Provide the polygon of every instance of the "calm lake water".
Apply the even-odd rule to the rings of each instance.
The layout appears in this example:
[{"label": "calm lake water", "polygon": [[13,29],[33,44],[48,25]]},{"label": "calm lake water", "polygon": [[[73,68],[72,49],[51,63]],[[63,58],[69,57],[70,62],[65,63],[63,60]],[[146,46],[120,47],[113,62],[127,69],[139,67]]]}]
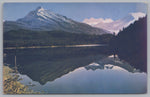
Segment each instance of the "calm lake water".
[{"label": "calm lake water", "polygon": [[4,63],[6,64],[10,64],[9,66],[13,68],[15,65],[15,56],[16,58],[17,69],[19,72],[20,78],[22,78],[21,83],[29,86],[29,88],[37,92],[48,93],[145,93],[147,90],[147,74],[132,66],[133,65],[121,59],[116,55],[114,59],[114,57],[111,53],[107,51],[107,47],[103,46],[99,46],[93,47],[95,46],[78,47],[74,47],[70,46],[72,47],[40,48],[33,49],[31,48],[13,50],[15,49],[8,49],[3,51],[6,55],[4,59]]}]

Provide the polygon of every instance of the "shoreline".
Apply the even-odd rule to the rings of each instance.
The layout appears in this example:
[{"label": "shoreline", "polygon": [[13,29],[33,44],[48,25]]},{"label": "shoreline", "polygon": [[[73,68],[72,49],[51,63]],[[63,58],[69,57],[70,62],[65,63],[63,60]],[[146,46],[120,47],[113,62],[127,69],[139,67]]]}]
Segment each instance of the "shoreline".
[{"label": "shoreline", "polygon": [[6,50],[13,49],[22,49],[35,48],[52,48],[65,47],[92,47],[103,46],[107,46],[107,44],[85,44],[81,45],[72,45],[58,46],[36,46],[22,47],[7,47],[2,49],[8,49]]}]

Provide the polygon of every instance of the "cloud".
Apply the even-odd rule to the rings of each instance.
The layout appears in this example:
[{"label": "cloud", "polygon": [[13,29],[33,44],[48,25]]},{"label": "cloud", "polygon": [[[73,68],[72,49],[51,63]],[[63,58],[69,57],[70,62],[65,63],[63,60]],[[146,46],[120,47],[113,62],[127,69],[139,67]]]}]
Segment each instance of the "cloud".
[{"label": "cloud", "polygon": [[109,23],[113,22],[113,20],[109,18],[104,19],[102,18],[94,19],[96,18],[91,18],[89,19],[85,19],[84,18],[83,23],[86,23],[90,25],[94,25],[93,26],[99,23]]},{"label": "cloud", "polygon": [[140,17],[141,18],[146,16],[146,14],[141,12],[136,12],[138,13],[130,13],[134,18],[136,20],[140,19],[138,18]]},{"label": "cloud", "polygon": [[146,14],[141,12],[138,12],[134,13],[130,13],[126,16],[125,17],[115,21],[111,20],[113,19],[108,18],[104,19],[102,18],[94,19],[96,18],[84,19],[83,23],[85,23],[95,27],[101,28],[109,31],[113,33],[114,31],[117,35],[118,32],[124,28],[125,28],[136,21],[140,18],[147,16],[146,15]]}]

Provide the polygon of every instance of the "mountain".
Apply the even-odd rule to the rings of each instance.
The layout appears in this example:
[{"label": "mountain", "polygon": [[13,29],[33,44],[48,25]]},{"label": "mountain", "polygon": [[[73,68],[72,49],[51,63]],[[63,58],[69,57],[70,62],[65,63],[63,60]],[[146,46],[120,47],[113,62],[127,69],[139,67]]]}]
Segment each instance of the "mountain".
[{"label": "mountain", "polygon": [[86,19],[82,22],[85,23],[86,23],[94,27],[103,28],[101,29],[106,29],[112,33],[115,32],[116,34],[121,30],[124,28],[125,28],[136,21],[140,18],[145,17],[145,14],[140,12],[136,12],[138,13],[129,13],[128,15],[121,19],[114,21],[113,20],[109,18],[110,19],[102,19],[104,18],[96,19],[92,18],[88,19]]},{"label": "mountain", "polygon": [[77,33],[94,34],[99,35],[107,33],[109,33],[109,31],[100,28],[96,28],[91,26],[87,24],[78,22],[64,16],[57,14],[54,13],[49,10],[46,10],[41,7],[39,7],[35,10],[30,12],[23,18],[19,19],[16,21],[5,21],[4,24],[4,32],[6,32],[12,30],[17,30],[21,29],[37,31],[55,31],[53,30],[62,31],[76,33]]}]

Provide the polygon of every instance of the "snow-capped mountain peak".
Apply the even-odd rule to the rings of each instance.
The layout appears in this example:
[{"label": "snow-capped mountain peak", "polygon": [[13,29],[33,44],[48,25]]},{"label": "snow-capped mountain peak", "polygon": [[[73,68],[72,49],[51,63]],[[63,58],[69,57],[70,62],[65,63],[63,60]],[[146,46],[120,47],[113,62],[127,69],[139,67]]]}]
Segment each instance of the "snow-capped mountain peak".
[{"label": "snow-capped mountain peak", "polygon": [[38,12],[46,10],[40,6],[38,7],[37,7],[36,11]]},{"label": "snow-capped mountain peak", "polygon": [[28,14],[23,18],[17,20],[17,22],[22,23],[27,26],[29,26],[29,28],[37,28],[41,26],[44,26],[49,24],[57,27],[58,26],[58,22],[64,22],[71,23],[72,21],[68,19],[64,18],[66,17],[58,14],[55,14],[55,13],[49,10],[45,10],[45,9],[41,7],[37,7],[36,10],[29,12],[29,14]]},{"label": "snow-capped mountain peak", "polygon": [[[32,19],[34,18],[34,19],[39,19],[40,18],[42,19],[43,18],[44,19],[45,18],[45,19],[52,18],[52,16],[54,17],[54,15],[53,12],[50,11],[48,10],[46,10],[44,8],[41,7],[38,7],[36,10],[32,11],[27,15],[24,18],[21,18],[25,20],[25,19],[27,20],[30,20],[30,17]],[[22,19],[19,19],[18,21]],[[28,19],[25,18],[28,18]],[[31,17],[32,17],[32,18]]]}]

